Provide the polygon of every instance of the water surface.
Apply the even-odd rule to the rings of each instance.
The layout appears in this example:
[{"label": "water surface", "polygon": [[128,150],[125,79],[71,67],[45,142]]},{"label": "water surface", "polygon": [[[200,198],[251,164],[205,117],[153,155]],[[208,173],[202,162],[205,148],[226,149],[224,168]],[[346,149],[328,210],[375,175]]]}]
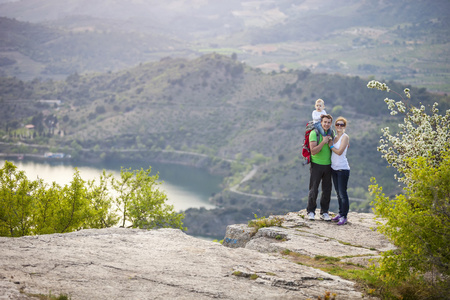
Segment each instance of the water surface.
[{"label": "water surface", "polygon": [[[167,203],[173,205],[176,211],[185,210],[189,208],[198,208],[203,207],[210,209],[215,207],[209,201],[210,197],[221,190],[220,185],[223,179],[222,177],[209,174],[207,171],[188,166],[147,162],[134,163],[119,162],[106,164],[104,163],[93,164],[66,162],[60,161],[35,161],[24,159],[26,160],[7,160],[12,162],[21,170],[25,171],[28,179],[33,180],[41,178],[48,183],[55,182],[61,185],[69,184],[73,177],[75,171],[75,167],[80,171],[80,175],[83,180],[98,180],[104,168],[107,173],[112,173],[115,178],[120,178],[120,167],[129,168],[133,170],[147,169],[151,167],[151,176],[159,174],[159,179],[162,183],[159,187],[166,192],[168,199]],[[3,167],[5,159],[0,160],[0,166]]]}]

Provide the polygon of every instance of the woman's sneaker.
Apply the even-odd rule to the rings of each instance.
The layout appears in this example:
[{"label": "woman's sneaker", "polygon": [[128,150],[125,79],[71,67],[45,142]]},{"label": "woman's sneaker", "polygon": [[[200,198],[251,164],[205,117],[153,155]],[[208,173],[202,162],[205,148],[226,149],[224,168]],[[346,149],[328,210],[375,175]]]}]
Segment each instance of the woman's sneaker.
[{"label": "woman's sneaker", "polygon": [[315,221],[313,220],[315,220],[315,216],[314,212],[309,212],[307,216],[309,220]]},{"label": "woman's sneaker", "polygon": [[341,216],[338,214],[330,220],[334,221],[332,222],[338,222],[340,220]]},{"label": "woman's sneaker", "polygon": [[343,225],[347,224],[347,218],[343,217],[342,217],[338,220],[340,221],[336,224],[339,225]]}]

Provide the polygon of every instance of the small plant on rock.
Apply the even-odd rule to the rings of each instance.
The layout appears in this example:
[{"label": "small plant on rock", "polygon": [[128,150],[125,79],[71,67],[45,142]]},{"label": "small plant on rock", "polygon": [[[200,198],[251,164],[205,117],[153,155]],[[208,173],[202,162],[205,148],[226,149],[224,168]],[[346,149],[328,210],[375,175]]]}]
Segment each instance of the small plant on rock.
[{"label": "small plant on rock", "polygon": [[337,295],[336,293],[332,293],[328,291],[326,291],[322,299],[321,295],[320,297],[319,295],[318,300],[335,300]]},{"label": "small plant on rock", "polygon": [[268,218],[264,217],[264,216],[260,218],[259,219],[255,213],[255,220],[251,220],[248,222],[248,226],[256,228],[257,230],[264,227],[281,226],[284,220],[282,219],[284,218],[276,217],[272,217]]}]

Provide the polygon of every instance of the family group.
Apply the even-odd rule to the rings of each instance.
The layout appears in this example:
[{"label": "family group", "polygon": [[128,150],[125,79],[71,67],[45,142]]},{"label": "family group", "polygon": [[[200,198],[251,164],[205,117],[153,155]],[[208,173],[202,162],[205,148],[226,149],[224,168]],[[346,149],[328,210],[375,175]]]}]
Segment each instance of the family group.
[{"label": "family group", "polygon": [[[311,130],[309,137],[309,146],[311,154],[310,171],[310,178],[307,211],[307,219],[311,220],[315,220],[315,216],[319,186],[322,184],[322,191],[320,201],[320,219],[327,221],[336,221],[338,226],[347,224],[347,216],[349,209],[349,200],[347,192],[347,187],[350,174],[350,167],[347,158],[347,150],[349,146],[349,137],[345,132],[347,125],[347,120],[343,117],[338,117],[334,122],[335,133],[332,129],[333,119],[331,115],[326,113],[323,99],[318,99],[315,104],[315,109],[312,114],[313,121],[316,130]],[[339,206],[339,213],[332,218],[329,214],[329,210],[332,188],[333,184],[336,192]]]}]

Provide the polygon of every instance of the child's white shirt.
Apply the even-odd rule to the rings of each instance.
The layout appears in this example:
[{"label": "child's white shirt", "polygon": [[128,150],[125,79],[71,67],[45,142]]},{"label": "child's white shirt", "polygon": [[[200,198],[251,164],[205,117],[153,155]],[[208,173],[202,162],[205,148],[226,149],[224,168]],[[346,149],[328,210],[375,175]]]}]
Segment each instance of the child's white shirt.
[{"label": "child's white shirt", "polygon": [[325,110],[323,110],[320,112],[319,112],[316,110],[315,109],[312,113],[312,118],[314,123],[321,122],[321,115],[323,115],[327,114]]}]

